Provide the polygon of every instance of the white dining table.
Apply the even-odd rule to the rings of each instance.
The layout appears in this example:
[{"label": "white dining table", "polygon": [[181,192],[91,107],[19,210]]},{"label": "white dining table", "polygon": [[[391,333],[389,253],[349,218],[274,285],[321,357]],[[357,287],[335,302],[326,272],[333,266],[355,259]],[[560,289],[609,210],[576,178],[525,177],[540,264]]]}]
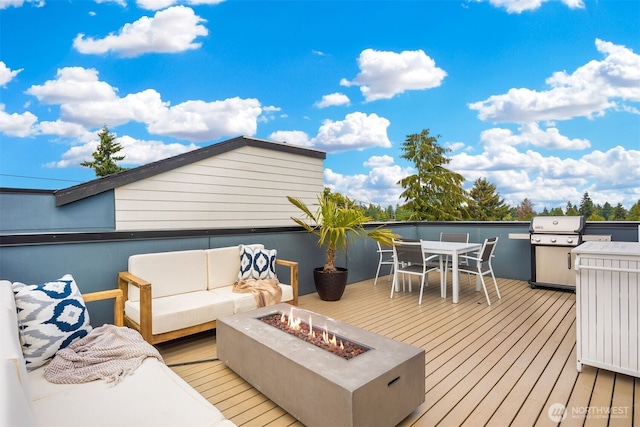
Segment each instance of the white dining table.
[{"label": "white dining table", "polygon": [[[452,262],[452,293],[453,303],[458,303],[459,293],[458,257],[462,254],[478,251],[482,248],[482,244],[478,243],[468,243],[452,242],[434,241],[422,240],[422,248],[425,253],[429,255],[440,255],[439,259],[440,265],[441,297],[445,298],[446,287],[444,271],[443,256],[447,255],[451,256]],[[478,285],[475,286],[478,290]]]}]

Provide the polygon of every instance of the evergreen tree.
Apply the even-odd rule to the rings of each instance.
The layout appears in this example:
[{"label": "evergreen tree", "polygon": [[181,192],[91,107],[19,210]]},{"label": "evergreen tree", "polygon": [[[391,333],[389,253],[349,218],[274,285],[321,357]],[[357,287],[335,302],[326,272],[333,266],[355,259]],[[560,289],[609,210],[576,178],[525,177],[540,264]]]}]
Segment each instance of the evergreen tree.
[{"label": "evergreen tree", "polygon": [[496,192],[496,186],[490,183],[484,178],[478,178],[475,182],[473,187],[469,193],[472,200],[469,206],[469,215],[471,220],[488,221],[498,221],[503,220],[509,216],[509,208]]},{"label": "evergreen tree", "polygon": [[584,215],[586,219],[587,218],[592,215],[595,211],[595,208],[593,202],[586,191],[585,192],[582,199],[580,204],[579,211],[580,215]]},{"label": "evergreen tree", "polygon": [[636,203],[630,208],[628,213],[626,219],[632,221],[640,221],[640,198],[637,203]]},{"label": "evergreen tree", "polygon": [[440,135],[434,136],[429,135],[429,130],[425,129],[419,134],[412,134],[407,136],[402,146],[403,151],[402,158],[412,161],[417,172],[397,182],[405,189],[401,194],[406,202],[405,207],[410,213],[410,220],[461,220],[469,217],[466,208],[470,200],[466,192],[462,187],[464,177],[447,169],[442,165],[448,164],[451,160],[444,155],[448,150],[440,146],[437,141]]},{"label": "evergreen tree", "polygon": [[553,207],[549,213],[551,216],[564,216],[564,213],[562,209],[563,208],[557,207],[554,208]]},{"label": "evergreen tree", "polygon": [[115,154],[122,150],[121,144],[115,142],[115,135],[110,133],[106,125],[102,129],[98,134],[100,141],[96,150],[93,154],[94,161],[91,162],[87,161],[82,162],[80,165],[94,169],[95,173],[97,177],[102,177],[126,170],[127,169],[117,165],[116,162],[121,161],[126,157],[124,156],[116,156]]},{"label": "evergreen tree", "polygon": [[605,202],[603,206],[599,209],[600,215],[606,219],[604,220],[613,220],[614,216],[614,209],[612,205],[608,202]]},{"label": "evergreen tree", "polygon": [[568,201],[565,213],[566,216],[573,216],[580,215],[577,208],[572,205],[570,201],[569,203]]},{"label": "evergreen tree", "polygon": [[621,203],[618,203],[613,210],[613,218],[612,218],[614,221],[625,220],[628,214],[627,210],[624,207]]},{"label": "evergreen tree", "polygon": [[590,216],[585,219],[588,221],[605,221],[605,218],[603,217],[598,213],[594,211]]},{"label": "evergreen tree", "polygon": [[392,205],[389,205],[386,210],[388,220],[395,220],[395,211]]},{"label": "evergreen tree", "polygon": [[526,197],[516,208],[516,220],[531,220],[532,217],[536,215],[534,208],[534,204]]}]

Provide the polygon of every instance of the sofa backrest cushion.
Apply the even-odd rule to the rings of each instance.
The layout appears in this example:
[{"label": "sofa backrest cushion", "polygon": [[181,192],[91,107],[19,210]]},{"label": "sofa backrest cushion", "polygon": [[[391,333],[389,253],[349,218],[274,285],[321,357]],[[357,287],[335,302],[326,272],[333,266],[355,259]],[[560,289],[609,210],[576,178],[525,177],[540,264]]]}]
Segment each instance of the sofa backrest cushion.
[{"label": "sofa backrest cushion", "polygon": [[[223,247],[206,250],[208,270],[208,285],[210,289],[233,285],[238,280],[238,276],[240,269],[240,246],[232,246],[230,247]],[[260,244],[252,244],[244,246],[255,248],[265,248]]]},{"label": "sofa backrest cushion", "polygon": [[[207,289],[207,268],[205,250],[188,250],[186,251],[179,251],[143,254],[129,256],[128,271],[138,277],[152,284],[152,298],[163,297]],[[139,291],[134,285],[129,285],[129,301],[139,301]]]}]

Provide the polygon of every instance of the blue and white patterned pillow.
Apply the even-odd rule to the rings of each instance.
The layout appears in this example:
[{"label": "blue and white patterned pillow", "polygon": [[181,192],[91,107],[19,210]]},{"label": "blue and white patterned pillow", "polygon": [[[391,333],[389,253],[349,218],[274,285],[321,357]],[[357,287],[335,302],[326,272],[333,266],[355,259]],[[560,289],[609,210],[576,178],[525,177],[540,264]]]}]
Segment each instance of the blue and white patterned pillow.
[{"label": "blue and white patterned pillow", "polygon": [[277,252],[277,250],[269,250],[250,246],[240,245],[240,270],[238,276],[238,281],[252,279],[277,279],[275,268]]},{"label": "blue and white patterned pillow", "polygon": [[12,284],[17,308],[22,348],[26,363],[27,370],[33,370],[43,365],[55,356],[58,350],[66,347],[76,339],[86,336],[91,330],[89,315],[81,294],[72,276],[68,274],[57,280],[38,285],[28,285],[18,282]]}]

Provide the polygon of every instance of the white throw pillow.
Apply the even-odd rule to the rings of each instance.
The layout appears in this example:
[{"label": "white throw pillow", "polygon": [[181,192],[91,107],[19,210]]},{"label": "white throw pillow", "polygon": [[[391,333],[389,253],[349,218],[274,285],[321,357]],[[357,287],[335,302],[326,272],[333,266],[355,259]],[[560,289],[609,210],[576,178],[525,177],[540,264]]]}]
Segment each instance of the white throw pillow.
[{"label": "white throw pillow", "polygon": [[275,270],[277,250],[271,250],[242,245],[240,245],[240,270],[238,276],[238,281],[252,279],[277,279]]},{"label": "white throw pillow", "polygon": [[17,309],[22,349],[25,359],[27,370],[33,370],[43,365],[51,359],[59,349],[64,348],[76,339],[86,336],[91,329],[89,315],[81,294],[72,276],[68,274],[57,280],[38,285],[28,285],[18,282],[12,283]]}]

